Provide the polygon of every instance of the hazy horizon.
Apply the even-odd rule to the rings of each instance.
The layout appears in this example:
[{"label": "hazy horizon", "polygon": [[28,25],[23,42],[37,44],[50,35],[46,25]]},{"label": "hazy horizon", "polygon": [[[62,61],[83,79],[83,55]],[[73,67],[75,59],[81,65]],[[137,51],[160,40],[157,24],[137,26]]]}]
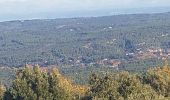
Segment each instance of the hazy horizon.
[{"label": "hazy horizon", "polygon": [[17,0],[0,0],[0,21],[20,20],[40,19],[45,19],[64,18],[83,17],[90,17],[105,16],[123,14],[143,13],[154,13],[169,12],[170,4],[170,0],[149,0],[151,1],[143,0],[144,1],[138,0],[124,0],[120,1],[112,0],[83,0],[85,1],[79,0],[70,0],[72,1],[66,0]]}]

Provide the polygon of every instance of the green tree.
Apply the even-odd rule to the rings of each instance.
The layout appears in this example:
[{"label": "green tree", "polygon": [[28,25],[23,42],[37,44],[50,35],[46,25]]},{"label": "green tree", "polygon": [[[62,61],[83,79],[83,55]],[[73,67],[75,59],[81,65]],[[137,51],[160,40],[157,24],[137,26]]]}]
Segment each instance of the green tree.
[{"label": "green tree", "polygon": [[21,100],[41,100],[50,99],[51,95],[48,90],[48,85],[49,87],[47,74],[46,72],[42,72],[39,67],[38,65],[33,68],[28,68],[31,66],[26,66],[26,68],[22,70],[19,70],[16,75],[16,79],[14,81],[12,85],[12,87],[11,91],[10,91],[14,99]]},{"label": "green tree", "polygon": [[124,72],[120,73],[115,76],[117,81],[119,84],[118,90],[122,97],[126,100],[152,100],[159,99],[157,100],[161,99],[160,100],[162,99],[162,96],[160,96],[148,85],[143,84],[140,80],[140,77],[137,75],[133,74],[131,75],[127,72]]},{"label": "green tree", "polygon": [[98,77],[100,76],[96,74],[92,74],[90,77],[90,82],[89,80],[90,87],[89,94],[88,92],[89,98],[96,100],[100,99],[113,100],[119,100],[119,99],[121,100],[122,98],[117,90],[118,89],[118,85],[117,81],[112,80],[114,79],[113,76],[109,75],[107,75],[103,77]]},{"label": "green tree", "polygon": [[166,97],[169,97],[170,95],[170,68],[167,61],[165,61],[165,63],[163,67],[159,67],[152,69],[148,70],[145,76],[143,76],[143,81],[145,84],[149,84],[157,93]]},{"label": "green tree", "polygon": [[77,96],[79,96],[79,98],[84,95],[87,89],[86,87],[77,85],[73,85],[72,82],[60,74],[58,69],[46,70],[41,69],[38,65],[34,66],[26,66],[26,68],[19,70],[18,71],[16,75],[16,79],[14,80],[10,90],[9,91],[10,94],[14,100],[72,100],[77,99]]},{"label": "green tree", "polygon": [[101,75],[99,78],[99,75],[93,74],[91,75],[89,85],[90,83],[90,88],[88,94],[89,98],[93,99],[91,100],[96,100],[100,99],[105,100],[141,100],[159,100],[163,99],[163,96],[157,94],[151,87],[151,86],[144,84],[140,81],[140,77],[136,75],[135,74],[131,75],[127,72],[120,72],[122,73],[112,74],[108,74],[102,77]]},{"label": "green tree", "polygon": [[72,86],[68,80],[61,76],[61,75],[57,69],[53,69],[49,77],[49,90],[52,94],[54,100],[71,100],[73,98],[71,94],[71,92]]}]

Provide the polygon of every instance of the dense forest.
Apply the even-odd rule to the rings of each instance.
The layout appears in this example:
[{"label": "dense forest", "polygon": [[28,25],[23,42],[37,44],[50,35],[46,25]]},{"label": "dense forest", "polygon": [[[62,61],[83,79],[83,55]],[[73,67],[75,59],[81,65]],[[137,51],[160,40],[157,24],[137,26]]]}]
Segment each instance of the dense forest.
[{"label": "dense forest", "polygon": [[69,79],[61,74],[60,73],[58,69],[54,68],[42,68],[37,65],[36,66],[32,66],[28,65],[24,68],[20,69],[17,70],[16,74],[11,86],[8,88],[2,85],[0,87],[0,98],[3,100],[138,100],[169,100],[170,98],[170,67],[166,61],[164,65],[165,66],[149,69],[146,73],[140,74],[129,74],[128,72],[122,71],[124,72],[114,73],[107,73],[103,74],[93,73],[89,76],[89,80],[87,85],[79,85],[75,84]]},{"label": "dense forest", "polygon": [[[132,70],[134,65],[137,71],[141,71],[145,70],[149,66],[154,66],[161,63],[159,59],[163,58],[166,53],[166,55],[170,54],[170,28],[170,13],[162,13],[160,14],[143,14],[121,15],[99,17],[79,18],[52,19],[32,20],[20,20],[12,21],[0,22],[0,62],[1,66],[18,67],[22,66],[26,64],[38,64],[42,66],[54,65],[67,67],[74,66],[103,66],[99,62],[107,59],[109,61],[117,60],[121,62],[120,69],[128,70]],[[151,52],[151,50],[156,50],[159,52]],[[104,63],[104,66],[111,65]]]}]

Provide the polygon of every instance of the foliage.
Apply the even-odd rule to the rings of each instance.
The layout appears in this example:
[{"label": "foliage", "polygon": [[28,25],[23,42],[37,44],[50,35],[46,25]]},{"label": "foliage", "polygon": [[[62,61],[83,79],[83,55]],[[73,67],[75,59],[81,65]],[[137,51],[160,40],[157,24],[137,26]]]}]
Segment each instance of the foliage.
[{"label": "foliage", "polygon": [[169,66],[167,61],[166,61],[163,67],[153,68],[149,69],[146,73],[142,74],[131,74],[127,72],[111,73],[107,72],[103,73],[95,73],[91,74],[89,78],[89,82],[88,86],[82,85],[73,84],[73,82],[66,77],[60,74],[59,70],[56,68],[50,68],[50,69],[42,67],[42,68],[37,65],[35,66],[28,66],[28,65],[23,69],[18,70],[16,74],[16,78],[13,82],[11,87],[6,91],[4,87],[2,85],[0,88],[0,96],[5,100],[13,100],[11,99],[18,100],[168,100],[170,97],[170,66]]},{"label": "foliage", "polygon": [[6,89],[3,85],[0,85],[0,100],[2,100],[4,96]]},{"label": "foliage", "polygon": [[98,75],[94,74],[91,76],[89,85],[90,83],[89,97],[95,100],[101,99],[112,100],[138,100],[136,99],[143,100],[154,100],[158,99],[160,100],[164,97],[162,96],[157,94],[151,87],[152,86],[142,84],[138,76],[134,75],[128,75],[130,74],[126,72],[122,72],[122,73],[111,75],[106,75],[103,77],[99,77]]},{"label": "foliage", "polygon": [[32,67],[28,66],[24,69],[22,69],[18,71],[16,75],[16,79],[14,81],[10,90],[10,95],[11,95],[13,99],[18,100],[69,100],[74,99],[79,97],[80,98],[87,89],[84,87],[80,87],[82,86],[77,87],[76,90],[77,93],[75,95],[75,86],[66,78],[61,75],[57,69],[54,69],[50,72],[47,71],[49,70],[43,70],[38,66]]},{"label": "foliage", "polygon": [[170,95],[170,66],[169,66],[167,61],[166,61],[164,66],[162,67],[160,67],[148,70],[146,74],[143,78],[144,83],[149,84],[151,87],[152,85],[152,88],[160,94],[161,94],[166,97],[169,97]]}]

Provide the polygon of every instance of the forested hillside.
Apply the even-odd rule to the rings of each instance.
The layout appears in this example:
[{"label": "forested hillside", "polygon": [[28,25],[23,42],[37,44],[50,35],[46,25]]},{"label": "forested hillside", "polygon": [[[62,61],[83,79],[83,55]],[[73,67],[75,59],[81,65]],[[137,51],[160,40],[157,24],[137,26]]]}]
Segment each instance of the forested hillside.
[{"label": "forested hillside", "polygon": [[147,14],[121,15],[101,17],[81,18],[59,19],[29,20],[1,22],[0,25],[0,63],[2,66],[17,67],[27,64],[39,64],[43,66],[52,65],[63,66],[67,67],[74,66],[80,66],[84,67],[89,66],[103,66],[120,67],[117,69],[134,70],[133,65],[136,69],[135,70],[141,71],[145,70],[149,66],[153,66],[161,63],[161,60],[157,59],[168,58],[168,56],[164,56],[170,54],[170,13],[163,13],[161,14]]},{"label": "forested hillside", "polygon": [[0,0],[0,100],[170,100],[170,9],[170,0],[102,0]]}]

